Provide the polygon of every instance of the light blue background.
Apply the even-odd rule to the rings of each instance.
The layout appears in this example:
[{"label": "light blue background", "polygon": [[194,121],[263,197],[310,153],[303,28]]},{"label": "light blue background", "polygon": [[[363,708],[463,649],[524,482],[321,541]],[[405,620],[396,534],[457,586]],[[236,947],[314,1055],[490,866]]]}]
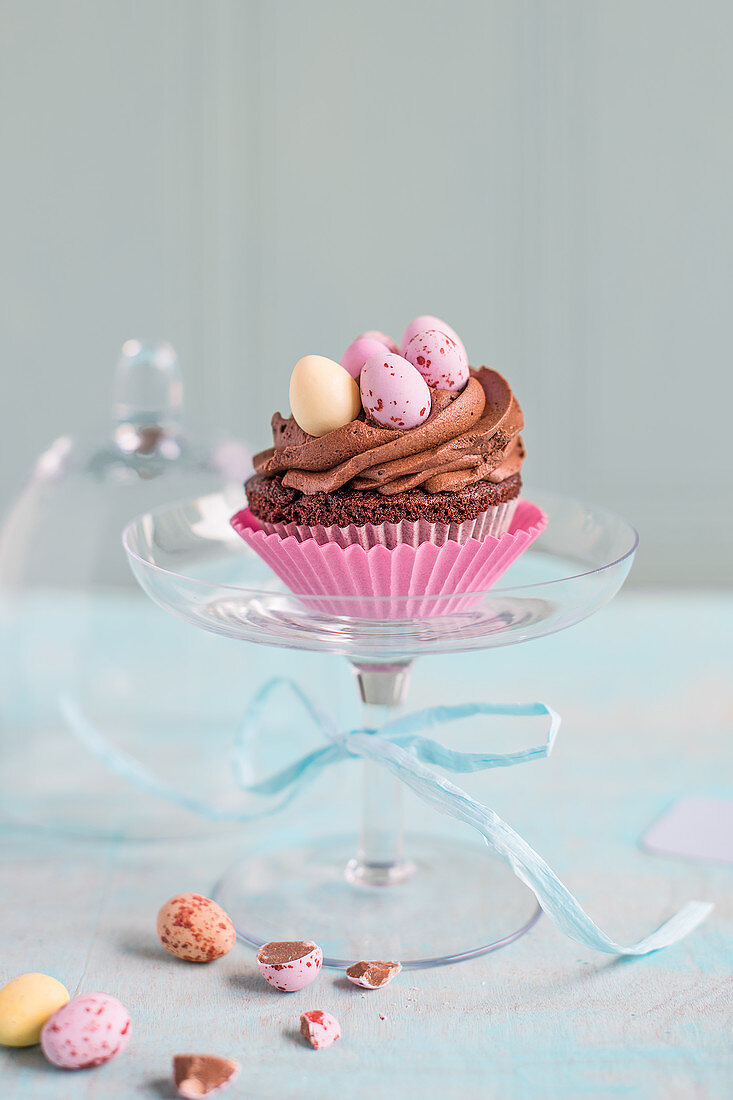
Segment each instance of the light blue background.
[{"label": "light blue background", "polygon": [[267,442],[269,414],[285,404],[289,370],[300,355],[313,350],[337,357],[352,337],[369,326],[396,332],[417,312],[437,312],[459,329],[474,361],[484,361],[507,373],[526,410],[529,480],[585,495],[627,513],[643,530],[635,582],[711,583],[730,579],[728,553],[733,517],[717,504],[729,488],[733,151],[731,54],[733,7],[725,0],[476,0],[346,3],[335,0],[155,0],[4,0],[0,6],[0,100],[3,122],[2,370],[4,386],[0,504],[7,502],[34,457],[54,436],[107,418],[111,371],[121,342],[132,335],[170,339],[180,351],[187,383],[189,424],[198,432],[243,434],[255,447]]}]

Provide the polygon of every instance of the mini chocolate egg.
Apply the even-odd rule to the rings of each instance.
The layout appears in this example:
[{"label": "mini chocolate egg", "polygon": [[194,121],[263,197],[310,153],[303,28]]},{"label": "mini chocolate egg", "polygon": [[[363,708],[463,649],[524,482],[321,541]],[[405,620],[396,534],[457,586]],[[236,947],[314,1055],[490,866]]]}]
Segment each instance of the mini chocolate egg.
[{"label": "mini chocolate egg", "polygon": [[303,1037],[315,1049],[322,1049],[331,1045],[342,1036],[339,1022],[329,1013],[319,1010],[309,1010],[300,1016],[300,1030]]},{"label": "mini chocolate egg", "polygon": [[236,935],[231,919],[216,902],[200,894],[185,893],[172,897],[160,910],[157,917],[157,933],[162,944],[169,953],[183,960],[199,963],[212,961],[226,955],[234,946]]},{"label": "mini chocolate egg", "polygon": [[33,972],[21,975],[7,983],[0,991],[0,1044],[15,1047],[31,1046],[39,1042],[42,1027],[55,1012],[69,1001],[69,993],[59,981],[47,975]]},{"label": "mini chocolate egg", "polygon": [[178,1094],[186,1100],[196,1100],[200,1097],[209,1097],[223,1090],[235,1081],[240,1071],[240,1064],[233,1059],[210,1055],[185,1054],[173,1056],[173,1072],[174,1084]]},{"label": "mini chocolate egg", "polygon": [[52,1064],[65,1069],[81,1069],[100,1065],[124,1050],[130,1039],[130,1016],[124,1005],[114,997],[101,992],[94,992],[75,997],[51,1016],[41,1031],[41,1048],[45,1056]]},{"label": "mini chocolate egg", "polygon": [[395,341],[391,337],[384,333],[377,330],[370,330],[361,334],[361,338],[370,338],[375,340],[384,345],[390,352],[400,354],[400,349]]},{"label": "mini chocolate egg", "polygon": [[257,953],[257,961],[261,974],[270,985],[283,992],[295,992],[314,981],[320,970],[322,963],[322,952],[320,947],[312,941],[273,941],[262,946]]},{"label": "mini chocolate egg", "polygon": [[404,355],[411,340],[420,332],[436,329],[448,335],[463,351],[466,356],[465,347],[455,331],[448,324],[436,317],[429,315],[421,315],[409,323],[402,337],[402,354]]},{"label": "mini chocolate egg", "polygon": [[346,975],[349,980],[360,987],[373,990],[388,984],[396,974],[400,972],[402,968],[400,962],[362,961],[353,964],[346,969]]},{"label": "mini chocolate egg", "polygon": [[307,355],[297,362],[291,375],[289,393],[292,414],[296,422],[303,431],[314,437],[321,437],[349,423],[358,417],[361,407],[358,385],[349,372],[333,360],[317,355]]},{"label": "mini chocolate egg", "polygon": [[449,336],[436,329],[417,333],[410,342],[405,352],[405,357],[421,374],[429,386],[444,390],[459,391],[464,388],[469,378],[469,369],[464,350]]},{"label": "mini chocolate egg", "polygon": [[374,355],[366,362],[360,377],[361,400],[365,410],[372,418],[382,425],[403,430],[417,427],[427,419],[431,410],[431,396],[427,384],[417,369],[402,356],[391,354]]},{"label": "mini chocolate egg", "polygon": [[358,380],[362,369],[367,359],[376,354],[383,354],[388,350],[385,344],[378,340],[371,337],[362,336],[356,339],[346,350],[341,360],[341,365],[354,379]]}]

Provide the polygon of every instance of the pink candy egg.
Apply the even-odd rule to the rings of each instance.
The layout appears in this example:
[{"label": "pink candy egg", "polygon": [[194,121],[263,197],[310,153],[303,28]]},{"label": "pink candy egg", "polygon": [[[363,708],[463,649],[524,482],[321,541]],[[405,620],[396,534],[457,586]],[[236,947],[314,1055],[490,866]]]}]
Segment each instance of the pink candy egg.
[{"label": "pink candy egg", "polygon": [[469,379],[469,369],[464,350],[449,336],[436,329],[417,333],[410,342],[405,352],[405,358],[418,370],[429,386],[444,390],[459,391],[463,389]]},{"label": "pink candy egg", "polygon": [[257,961],[261,974],[270,985],[283,992],[295,992],[314,981],[320,970],[322,963],[322,952],[320,947],[312,941],[273,941],[262,946],[257,953]]},{"label": "pink candy egg", "polygon": [[385,344],[371,335],[363,335],[356,339],[346,350],[339,363],[357,382],[362,369],[367,359],[376,354],[382,355],[388,350]]},{"label": "pink candy egg", "polygon": [[464,346],[457,334],[449,325],[438,318],[430,315],[421,315],[409,323],[402,337],[402,354],[404,355],[410,342],[418,333],[436,329],[450,337],[462,350],[467,359]]},{"label": "pink candy egg", "polygon": [[124,1050],[130,1039],[130,1017],[126,1008],[116,998],[101,992],[94,992],[75,997],[51,1016],[41,1031],[41,1048],[47,1059],[56,1066],[67,1069],[81,1069],[100,1065]]},{"label": "pink candy egg", "polygon": [[372,338],[385,346],[390,352],[399,354],[400,349],[395,341],[391,337],[384,333],[377,330],[370,330],[360,335],[363,337]]},{"label": "pink candy egg", "polygon": [[300,1016],[301,1025],[300,1029],[302,1037],[307,1040],[314,1049],[321,1049],[329,1046],[341,1036],[340,1026],[337,1020],[329,1013],[319,1010],[309,1010]]},{"label": "pink candy egg", "polygon": [[416,427],[427,419],[431,410],[431,395],[425,380],[414,366],[401,356],[393,354],[379,354],[371,357],[365,364],[361,374],[360,385],[362,405],[368,414],[379,423],[385,426],[404,430]]}]

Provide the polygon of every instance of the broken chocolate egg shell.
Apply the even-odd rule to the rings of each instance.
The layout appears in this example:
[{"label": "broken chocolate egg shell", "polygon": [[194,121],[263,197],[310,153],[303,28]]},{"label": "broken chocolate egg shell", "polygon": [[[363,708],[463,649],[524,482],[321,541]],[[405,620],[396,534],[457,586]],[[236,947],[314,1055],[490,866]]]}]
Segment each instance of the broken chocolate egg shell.
[{"label": "broken chocolate egg shell", "polygon": [[186,1100],[196,1100],[201,1097],[207,1097],[215,1095],[234,1082],[240,1071],[240,1066],[235,1060],[212,1055],[182,1054],[173,1057],[173,1075],[175,1087],[179,1095]]},{"label": "broken chocolate egg shell", "polygon": [[257,961],[261,974],[270,985],[282,992],[296,992],[313,982],[319,973],[323,958],[321,948],[312,941],[273,941],[262,946],[257,953]]},{"label": "broken chocolate egg shell", "polygon": [[359,961],[346,969],[346,975],[351,982],[363,988],[370,989],[379,988],[387,984],[402,970],[400,962],[388,961],[374,961]]},{"label": "broken chocolate egg shell", "polygon": [[315,1049],[322,1049],[329,1046],[342,1036],[339,1023],[331,1014],[320,1010],[309,1010],[301,1015],[300,1019],[301,1023],[300,1031],[303,1038]]}]

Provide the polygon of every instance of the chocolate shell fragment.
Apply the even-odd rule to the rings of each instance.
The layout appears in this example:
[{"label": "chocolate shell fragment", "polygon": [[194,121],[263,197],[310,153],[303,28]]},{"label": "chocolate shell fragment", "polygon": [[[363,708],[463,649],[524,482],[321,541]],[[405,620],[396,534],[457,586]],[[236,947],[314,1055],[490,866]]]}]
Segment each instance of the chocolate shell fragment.
[{"label": "chocolate shell fragment", "polygon": [[174,1083],[179,1096],[187,1100],[195,1100],[200,1097],[210,1097],[227,1087],[233,1082],[239,1073],[240,1067],[235,1060],[212,1055],[185,1054],[173,1056]]},{"label": "chocolate shell fragment", "polygon": [[360,961],[347,968],[346,973],[349,980],[363,988],[374,989],[379,988],[389,983],[402,969],[401,963],[392,961]]}]

